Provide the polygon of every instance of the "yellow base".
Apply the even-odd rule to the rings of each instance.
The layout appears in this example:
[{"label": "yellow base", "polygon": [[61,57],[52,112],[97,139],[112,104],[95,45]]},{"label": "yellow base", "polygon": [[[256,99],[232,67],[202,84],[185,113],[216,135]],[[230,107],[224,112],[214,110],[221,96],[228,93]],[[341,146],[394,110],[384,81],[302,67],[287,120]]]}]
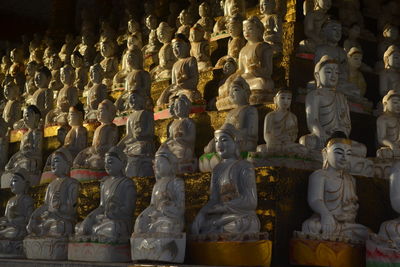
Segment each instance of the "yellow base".
[{"label": "yellow base", "polygon": [[341,242],[336,242],[316,240],[300,239],[292,239],[290,242],[290,263],[296,265],[319,266],[342,267],[361,267],[365,266],[365,246],[359,246]]},{"label": "yellow base", "polygon": [[272,251],[272,242],[268,240],[259,240],[261,241],[241,242],[199,242],[189,241],[187,245],[186,261],[192,264],[200,265],[229,266],[265,266],[269,267],[271,263]]}]

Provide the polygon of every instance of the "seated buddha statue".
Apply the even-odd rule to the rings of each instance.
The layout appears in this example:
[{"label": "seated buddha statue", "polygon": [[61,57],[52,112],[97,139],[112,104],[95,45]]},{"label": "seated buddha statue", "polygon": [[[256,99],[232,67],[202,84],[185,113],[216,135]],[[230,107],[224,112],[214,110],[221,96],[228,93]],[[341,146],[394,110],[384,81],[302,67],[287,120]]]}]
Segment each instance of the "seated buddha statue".
[{"label": "seated buddha statue", "polygon": [[122,152],[112,147],[105,155],[105,161],[104,165],[108,176],[103,178],[100,187],[100,204],[97,208],[90,212],[88,216],[80,223],[75,226],[75,239],[84,236],[89,236],[91,241],[110,242],[127,242],[132,231],[133,217],[135,209],[136,193],[136,189],[134,181],[126,176],[124,172],[126,164],[126,156]]},{"label": "seated buddha statue", "polygon": [[183,9],[180,13],[178,17],[180,24],[180,25],[176,33],[178,34],[182,34],[187,38],[189,38],[190,30],[190,29],[192,25],[192,19],[191,19],[189,11],[187,9]]},{"label": "seated buddha statue", "polygon": [[214,35],[222,32],[226,30],[226,23],[229,18],[233,16],[238,15],[242,17],[245,17],[245,13],[246,9],[245,10],[246,2],[243,0],[227,0],[223,1],[220,1],[220,4],[223,10],[223,16],[222,16],[218,19],[214,25],[213,31]]},{"label": "seated buddha statue", "polygon": [[58,124],[63,125],[67,124],[67,119],[68,111],[71,106],[75,106],[79,101],[78,96],[78,89],[74,86],[75,76],[75,70],[69,65],[67,65],[63,67],[62,66],[60,76],[61,76],[61,80],[64,86],[59,92],[57,96],[57,104],[55,108],[51,110],[47,113],[45,121],[45,125],[49,125]]},{"label": "seated buddha statue", "polygon": [[100,52],[103,58],[103,59],[100,63],[103,69],[104,73],[103,83],[106,85],[110,88],[112,87],[113,78],[114,76],[118,71],[118,59],[116,55],[116,53],[117,45],[115,41],[110,39],[105,39],[100,42]]},{"label": "seated buddha statue", "polygon": [[264,41],[270,44],[273,48],[275,53],[282,52],[282,20],[276,12],[276,2],[273,0],[272,1],[268,0],[260,0],[259,3],[260,7],[260,11],[263,16],[261,19],[265,29],[264,32]]},{"label": "seated buddha statue", "polygon": [[118,131],[117,127],[113,122],[116,112],[115,106],[113,104],[110,100],[107,99],[102,101],[99,105],[97,114],[97,118],[101,125],[97,127],[94,133],[93,139],[92,146],[86,148],[79,152],[73,162],[73,168],[81,168],[93,170],[104,170],[104,160],[105,154],[109,149],[117,144],[118,140]]},{"label": "seated buddha statue", "polygon": [[385,52],[383,57],[385,66],[383,70],[379,74],[379,91],[382,98],[388,91],[393,90],[399,90],[400,86],[400,52],[399,47],[391,44]]},{"label": "seated buddha statue", "polygon": [[127,32],[124,34],[119,36],[117,39],[118,44],[123,44],[125,40],[126,41],[128,42],[129,37],[134,36],[138,43],[138,47],[141,48],[142,48],[142,34],[140,30],[140,26],[138,22],[133,19],[130,19],[127,24]]},{"label": "seated buddha statue", "polygon": [[56,177],[47,187],[45,196],[44,203],[35,210],[32,214],[27,227],[27,231],[31,237],[54,237],[52,238],[66,237],[72,234],[77,217],[76,209],[79,190],[79,182],[68,175],[71,167],[72,161],[71,155],[66,152],[56,151],[53,155],[51,165],[51,169]]},{"label": "seated buddha statue", "polygon": [[20,93],[22,93],[22,89],[25,82],[25,74],[24,76],[25,70],[25,66],[24,61],[25,61],[22,48],[14,48],[10,53],[10,59],[12,63],[8,71],[8,74],[10,74],[14,81],[14,82],[18,87],[20,91]]},{"label": "seated buddha statue", "polygon": [[83,91],[88,82],[88,69],[89,68],[84,65],[84,58],[78,51],[74,51],[71,56],[71,65],[75,70],[75,80],[74,85],[80,92],[84,92]]},{"label": "seated buddha statue", "polygon": [[190,56],[190,43],[188,39],[182,34],[177,34],[172,43],[172,47],[174,54],[177,58],[177,60],[174,64],[172,70],[172,81],[170,86],[163,91],[161,95],[157,101],[158,106],[164,105],[169,103],[170,99],[177,95],[181,94],[185,94],[192,103],[198,101],[202,99],[201,93],[197,89],[198,82],[199,76],[197,62],[195,58]]},{"label": "seated buddha statue", "polygon": [[74,50],[76,44],[74,36],[71,34],[67,34],[65,37],[65,42],[62,46],[60,50],[59,54],[58,54],[61,60],[64,64],[70,64],[71,58],[71,56]]},{"label": "seated buddha statue", "polygon": [[50,57],[48,66],[51,72],[51,77],[52,77],[49,85],[49,89],[56,91],[60,90],[63,86],[60,75],[62,64],[61,60],[57,54],[54,54]]},{"label": "seated buddha statue", "polygon": [[36,71],[34,79],[35,80],[35,84],[38,89],[34,93],[31,99],[31,104],[35,106],[39,109],[43,119],[45,118],[47,114],[53,107],[53,90],[49,89],[49,85],[51,77],[51,71],[46,67],[42,66]]},{"label": "seated buddha statue", "polygon": [[203,72],[207,71],[211,69],[210,50],[209,41],[204,38],[205,32],[202,26],[201,25],[196,23],[190,30],[189,39],[191,47],[190,51],[190,55],[196,58],[199,72]]},{"label": "seated buddha statue", "polygon": [[103,77],[103,70],[100,64],[97,63],[90,67],[89,74],[90,80],[92,85],[87,91],[87,99],[86,112],[85,119],[90,121],[93,120],[97,120],[97,113],[98,105],[104,100],[108,98],[108,93],[107,86],[102,83]]},{"label": "seated buddha statue", "polygon": [[353,93],[359,97],[364,97],[365,94],[367,89],[367,84],[363,75],[360,69],[362,65],[363,54],[362,50],[356,47],[351,47],[347,53],[347,57],[349,68],[349,82],[355,85],[355,88],[357,88],[357,91]]},{"label": "seated buddha statue", "polygon": [[304,146],[295,142],[298,136],[298,123],[296,115],[289,111],[292,99],[292,92],[288,90],[280,90],[274,98],[275,110],[266,114],[264,122],[264,138],[266,144],[257,146],[257,152],[262,152],[263,154],[280,156],[285,155],[289,155],[304,156],[307,152],[307,148]]},{"label": "seated buddha statue", "polygon": [[13,124],[19,120],[22,116],[21,111],[20,90],[16,84],[12,81],[11,82],[5,85],[4,88],[4,96],[7,101],[4,108],[2,116],[4,120],[7,124],[9,128],[13,128]]},{"label": "seated buddha statue", "polygon": [[215,139],[215,149],[222,160],[212,171],[209,201],[199,211],[192,225],[191,230],[192,234],[197,235],[208,235],[224,233],[233,234],[258,233],[260,230],[260,221],[256,214],[257,202],[257,191],[255,179],[255,173],[253,165],[249,162],[240,158],[240,149],[241,133],[232,124],[225,124],[214,133]]},{"label": "seated buddha statue", "polygon": [[234,58],[229,56],[224,56],[218,60],[214,68],[215,69],[222,69],[222,77],[219,82],[218,85],[218,94],[216,98],[216,106],[217,110],[231,109],[234,108],[234,104],[230,102],[229,93],[230,85],[226,82],[229,77],[236,72],[238,67],[236,62]]},{"label": "seated buddha statue", "polygon": [[322,169],[313,172],[309,178],[308,191],[308,203],[314,214],[302,224],[302,234],[306,235],[313,239],[328,240],[336,239],[349,240],[346,242],[353,242],[362,243],[367,239],[369,230],[364,226],[355,222],[359,205],[356,193],[356,181],[348,172],[352,147],[351,140],[347,139],[345,134],[337,131],[328,141],[322,152],[324,160]]},{"label": "seated buddha statue", "polygon": [[156,15],[151,14],[150,15],[146,17],[145,22],[146,26],[149,31],[149,37],[148,42],[142,49],[144,57],[147,58],[151,57],[152,58],[152,62],[156,67],[159,63],[158,53],[162,45],[159,41],[157,37],[157,28],[158,24]]},{"label": "seated buddha statue", "polygon": [[32,104],[32,99],[33,95],[36,91],[38,88],[35,84],[35,74],[39,67],[35,61],[32,61],[27,63],[25,73],[26,77],[26,81],[24,86],[24,90],[23,99],[24,97],[26,103],[28,104]]},{"label": "seated buddha statue", "polygon": [[133,111],[129,114],[126,126],[126,134],[119,142],[117,146],[124,152],[127,157],[126,173],[128,177],[134,177],[153,176],[153,171],[152,162],[155,150],[154,139],[154,117],[153,112],[146,110],[146,98],[141,95],[138,91],[132,90],[134,91],[130,91],[129,99],[130,109]]},{"label": "seated buddha statue", "polygon": [[79,51],[79,52],[84,58],[85,65],[88,66],[92,65],[97,52],[96,53],[95,44],[95,38],[93,34],[91,33],[83,33],[81,37],[81,43],[80,43],[75,47],[74,51]]},{"label": "seated buddha statue", "polygon": [[227,55],[233,58],[234,58],[237,62],[239,58],[239,54],[241,50],[246,44],[246,40],[243,36],[243,19],[242,17],[238,15],[234,15],[228,19],[226,24],[227,30],[230,36],[230,38],[228,42],[228,50]]},{"label": "seated buddha statue", "polygon": [[197,22],[199,24],[202,26],[205,32],[205,36],[204,34],[205,39],[210,39],[212,31],[213,31],[214,21],[213,17],[212,17],[210,5],[206,2],[202,2],[199,6],[198,8],[198,12],[200,17]]}]

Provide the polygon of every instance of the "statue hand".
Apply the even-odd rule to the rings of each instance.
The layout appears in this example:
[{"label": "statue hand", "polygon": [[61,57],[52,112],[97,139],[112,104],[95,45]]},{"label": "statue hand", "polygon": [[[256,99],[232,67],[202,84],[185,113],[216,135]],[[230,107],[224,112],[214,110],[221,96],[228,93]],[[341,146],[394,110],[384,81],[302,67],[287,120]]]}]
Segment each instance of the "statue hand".
[{"label": "statue hand", "polygon": [[321,216],[321,221],[322,233],[325,234],[332,234],[336,227],[336,222],[334,218],[331,214],[326,214],[328,215]]}]

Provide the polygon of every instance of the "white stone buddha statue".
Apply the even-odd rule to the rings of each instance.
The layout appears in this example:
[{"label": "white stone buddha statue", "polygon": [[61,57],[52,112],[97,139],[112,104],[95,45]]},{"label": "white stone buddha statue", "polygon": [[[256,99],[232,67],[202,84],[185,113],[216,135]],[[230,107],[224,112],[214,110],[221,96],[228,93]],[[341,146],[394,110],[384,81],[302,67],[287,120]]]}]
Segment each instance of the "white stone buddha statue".
[{"label": "white stone buddha statue", "polygon": [[240,15],[241,17],[245,17],[245,9],[246,5],[244,0],[226,0],[224,1],[220,1],[220,4],[223,10],[223,12],[224,16],[219,19],[215,24],[213,30],[213,34],[217,34],[226,30],[226,23],[229,18],[235,15]]},{"label": "white stone buddha statue", "polygon": [[217,98],[216,99],[216,106],[217,110],[231,109],[234,108],[234,104],[232,104],[230,99],[229,96],[230,85],[226,82],[229,77],[236,72],[238,67],[236,62],[235,59],[229,56],[225,56],[221,58],[220,58],[216,64],[214,69],[222,69],[222,74],[223,74],[222,78],[219,83],[218,94]]},{"label": "white stone buddha statue", "polygon": [[356,47],[352,47],[348,52],[347,54],[347,58],[349,67],[349,82],[355,85],[358,90],[353,94],[360,97],[364,97],[365,94],[367,90],[367,84],[364,78],[364,76],[360,69],[362,68],[363,51]]},{"label": "white stone buddha statue", "polygon": [[126,34],[119,36],[117,40],[119,44],[123,43],[124,41],[128,41],[129,37],[134,36],[138,43],[139,48],[141,48],[143,43],[142,40],[142,34],[141,32],[139,23],[133,19],[130,19],[128,22],[127,26],[127,30]]},{"label": "white stone buddha statue", "polygon": [[379,74],[379,91],[382,98],[388,91],[393,90],[400,90],[400,51],[397,46],[391,45],[386,51],[383,58],[385,67]]},{"label": "white stone buddha statue", "polygon": [[115,40],[109,39],[107,38],[100,42],[100,52],[103,58],[103,59],[100,63],[103,69],[104,73],[103,83],[109,87],[110,88],[111,88],[113,80],[114,75],[118,72],[118,58],[116,54],[117,45]]},{"label": "white stone buddha statue", "polygon": [[203,72],[207,71],[211,69],[210,50],[209,41],[204,38],[205,32],[202,26],[201,25],[196,23],[190,30],[189,39],[191,47],[190,51],[190,55],[196,58],[199,72]]},{"label": "white stone buddha statue", "polygon": [[148,43],[144,46],[142,50],[145,57],[151,57],[154,65],[157,66],[159,63],[158,53],[162,45],[159,41],[157,37],[157,29],[158,25],[157,18],[155,15],[151,14],[152,15],[147,16],[145,21],[146,23],[146,27],[148,28],[149,32],[149,38]]},{"label": "white stone buddha statue", "polygon": [[207,2],[203,2],[199,5],[198,12],[200,17],[198,21],[196,22],[202,26],[205,32],[204,38],[208,40],[210,37],[213,30],[214,22],[214,20],[211,14],[211,9],[208,3]]},{"label": "white stone buddha statue", "polygon": [[36,87],[38,88],[34,93],[31,99],[31,104],[35,106],[39,109],[43,119],[45,118],[47,114],[53,107],[53,90],[49,89],[49,83],[51,78],[51,74],[50,70],[46,67],[42,66],[36,71],[34,79]]},{"label": "white stone buddha statue", "polygon": [[92,33],[83,33],[81,37],[81,43],[80,43],[76,46],[74,50],[79,52],[84,58],[85,65],[90,67],[93,63],[93,61],[96,56],[95,42],[95,38]]},{"label": "white stone buddha statue", "polygon": [[62,64],[61,60],[57,54],[53,54],[49,59],[49,63],[48,65],[51,72],[52,76],[49,86],[49,89],[56,91],[60,90],[63,86],[63,84],[61,80],[60,75]]},{"label": "white stone buddha statue", "polygon": [[74,51],[71,56],[70,63],[71,61],[71,65],[75,70],[75,80],[74,85],[81,93],[84,90],[88,82],[88,71],[89,71],[88,67],[84,65],[84,58],[78,51]]},{"label": "white stone buddha statue", "polygon": [[86,112],[85,119],[90,121],[93,120],[97,120],[97,113],[98,105],[104,100],[108,98],[108,90],[106,85],[102,83],[103,77],[103,70],[100,64],[97,63],[90,67],[89,74],[92,85],[87,92],[87,97]]},{"label": "white stone buddha statue", "polygon": [[262,15],[261,21],[264,26],[264,41],[271,45],[273,48],[275,53],[282,52],[282,21],[276,11],[276,4],[275,0],[260,0],[259,5],[260,7],[260,11]]},{"label": "white stone buddha statue", "polygon": [[26,80],[24,88],[24,92],[23,97],[25,100],[26,104],[32,104],[32,98],[34,94],[38,88],[35,84],[35,74],[39,67],[37,63],[35,61],[31,61],[27,63],[25,72]]},{"label": "white stone buddha statue", "polygon": [[7,124],[9,128],[13,128],[13,124],[19,120],[21,119],[22,115],[21,111],[20,90],[16,84],[13,81],[9,83],[4,85],[4,96],[7,101],[4,108],[2,116],[4,120]]},{"label": "white stone buddha statue", "polygon": [[233,58],[234,58],[237,62],[239,58],[239,54],[241,50],[246,44],[246,40],[243,36],[243,18],[239,15],[238,14],[233,16],[228,19],[226,24],[227,30],[231,38],[229,39],[228,44],[228,50],[227,55]]},{"label": "white stone buddha statue", "polygon": [[179,18],[180,25],[176,33],[176,34],[180,34],[178,33],[185,35],[186,38],[189,38],[190,30],[190,29],[192,25],[192,19],[191,19],[189,11],[187,9],[183,9],[180,13],[178,18]]}]

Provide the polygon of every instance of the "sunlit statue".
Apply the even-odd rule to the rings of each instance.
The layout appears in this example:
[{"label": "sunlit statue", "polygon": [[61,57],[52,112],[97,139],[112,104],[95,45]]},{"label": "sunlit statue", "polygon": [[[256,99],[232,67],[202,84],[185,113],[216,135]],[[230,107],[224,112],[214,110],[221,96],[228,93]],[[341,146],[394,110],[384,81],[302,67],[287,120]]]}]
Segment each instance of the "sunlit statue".
[{"label": "sunlit statue", "polygon": [[44,119],[49,111],[53,108],[53,90],[49,89],[49,85],[51,77],[51,71],[46,67],[42,66],[36,71],[34,81],[35,79],[35,84],[38,89],[36,90],[31,99],[31,104],[37,107],[40,111],[42,118]]},{"label": "sunlit statue", "polygon": [[322,152],[324,160],[322,169],[316,171],[312,173],[309,179],[308,190],[308,203],[314,214],[302,224],[302,234],[314,239],[330,240],[334,239],[340,241],[359,243],[364,243],[368,235],[368,228],[355,222],[359,205],[356,190],[356,180],[348,173],[351,157],[352,149],[351,140],[347,139],[345,133],[337,132],[328,141]]},{"label": "sunlit statue", "polygon": [[179,15],[179,19],[180,25],[176,33],[178,34],[182,34],[187,38],[189,38],[190,30],[190,29],[192,25],[192,20],[190,16],[190,14],[187,9],[183,9]]},{"label": "sunlit statue", "polygon": [[113,80],[114,75],[118,72],[118,58],[116,55],[117,44],[116,44],[115,40],[108,39],[104,39],[100,44],[100,51],[103,58],[103,59],[100,63],[103,69],[104,73],[103,83],[109,87],[110,88],[111,88]]},{"label": "sunlit statue", "polygon": [[275,110],[266,114],[264,122],[264,138],[266,144],[257,146],[257,151],[267,155],[273,155],[278,156],[287,155],[304,156],[307,152],[307,147],[295,142],[298,136],[298,123],[296,115],[289,111],[292,100],[292,92],[288,90],[280,90],[274,98]]},{"label": "sunlit statue", "polygon": [[157,26],[158,26],[157,22],[157,18],[156,16],[151,14],[147,17],[146,18],[146,27],[148,28],[149,32],[149,39],[148,44],[145,45],[142,50],[145,57],[151,57],[153,62],[156,66],[159,64],[159,60],[158,53],[162,45],[159,41],[157,37]]},{"label": "sunlit statue", "polygon": [[243,36],[243,19],[240,15],[236,15],[231,17],[227,20],[226,27],[227,25],[227,30],[231,38],[229,39],[228,44],[228,51],[227,55],[233,58],[237,61],[239,58],[239,54],[241,50],[246,44],[246,40]]},{"label": "sunlit statue", "polygon": [[12,63],[9,69],[8,70],[8,74],[13,78],[14,82],[18,87],[20,91],[20,93],[22,93],[22,89],[25,82],[25,74],[24,76],[25,70],[24,57],[22,48],[14,48],[10,53],[10,59]]},{"label": "sunlit statue", "polygon": [[385,68],[379,74],[379,91],[382,98],[388,91],[393,90],[399,90],[400,86],[400,51],[398,47],[392,44],[386,51],[383,56]]},{"label": "sunlit statue", "polygon": [[107,86],[102,83],[103,77],[103,70],[100,64],[97,63],[90,67],[89,74],[92,85],[87,92],[87,99],[86,112],[85,119],[90,121],[93,120],[97,120],[97,113],[98,105],[104,100],[108,98],[108,93]]},{"label": "sunlit statue", "polygon": [[22,117],[21,110],[20,91],[17,85],[12,81],[4,86],[4,96],[7,101],[4,108],[2,116],[4,120],[7,124],[9,128],[13,129],[13,124],[18,121]]},{"label": "sunlit statue", "polygon": [[170,112],[174,119],[170,125],[168,131],[168,138],[165,143],[171,151],[178,159],[178,173],[193,172],[197,169],[197,160],[195,157],[194,153],[196,134],[196,126],[193,120],[189,116],[191,108],[191,102],[183,93],[172,100],[170,107]]},{"label": "sunlit statue", "polygon": [[59,54],[58,54],[61,60],[64,64],[70,64],[71,62],[71,56],[74,50],[75,46],[76,45],[74,36],[71,34],[67,34],[65,37],[65,42],[61,48]]},{"label": "sunlit statue", "polygon": [[118,44],[122,44],[125,41],[129,42],[128,41],[129,37],[134,36],[138,43],[139,48],[143,47],[142,46],[142,33],[141,33],[139,24],[134,19],[131,19],[128,21],[128,25],[126,34],[122,35],[119,36],[117,40],[118,42]]},{"label": "sunlit statue", "polygon": [[383,36],[382,40],[378,43],[378,45],[377,54],[379,59],[382,59],[386,50],[392,45],[396,45],[399,39],[399,31],[398,27],[392,24],[389,23],[384,26],[382,34]]},{"label": "sunlit statue", "polygon": [[98,107],[97,114],[97,118],[101,125],[96,128],[93,139],[92,146],[89,147],[79,152],[74,161],[73,166],[75,168],[81,168],[93,170],[104,170],[104,160],[105,154],[111,147],[115,146],[118,141],[118,131],[117,126],[112,122],[116,114],[116,110],[114,105],[110,100],[106,99],[101,102]]},{"label": "sunlit statue", "polygon": [[176,60],[176,58],[173,52],[172,47],[171,41],[173,34],[173,29],[165,22],[161,22],[157,29],[157,38],[163,45],[159,51],[158,55],[159,59],[159,65],[154,68],[150,72],[153,80],[161,80],[170,79],[172,74],[172,68]]},{"label": "sunlit statue", "polygon": [[223,1],[220,1],[221,6],[223,10],[223,15],[215,24],[213,30],[213,34],[217,34],[226,30],[226,23],[229,18],[235,15],[239,15],[240,16],[245,17],[245,1],[243,0],[227,0]]},{"label": "sunlit statue", "polygon": [[33,95],[36,91],[38,88],[35,84],[35,74],[39,67],[35,61],[32,61],[27,63],[25,72],[26,80],[24,87],[24,93],[22,96],[25,100],[26,104],[32,104],[32,99]]},{"label": "sunlit statue", "polygon": [[199,72],[202,72],[207,71],[211,69],[210,52],[210,48],[208,40],[204,39],[205,32],[202,26],[201,25],[196,23],[190,30],[189,38],[191,47],[190,51],[190,55],[196,58]]},{"label": "sunlit statue", "polygon": [[81,39],[81,43],[76,46],[74,50],[79,52],[84,58],[85,65],[87,66],[91,66],[96,55],[95,42],[95,38],[92,33],[83,33]]},{"label": "sunlit statue", "polygon": [[216,150],[222,160],[213,170],[210,185],[210,197],[208,202],[198,213],[192,225],[191,232],[195,235],[202,235],[226,233],[237,235],[248,233],[258,233],[260,230],[260,222],[256,214],[257,200],[257,193],[254,168],[251,163],[240,158],[240,150],[241,134],[232,124],[224,124],[219,130],[215,131],[215,142]]},{"label": "sunlit statue", "polygon": [[[136,220],[133,234],[131,239],[132,249],[132,259],[142,259],[172,262],[182,262],[185,254],[185,235],[183,232],[185,224],[184,214],[185,212],[185,188],[183,179],[176,176],[178,169],[178,160],[174,154],[169,150],[167,146],[162,145],[155,155],[154,165],[156,182],[153,188],[150,205],[140,214]],[[164,253],[171,247],[175,247],[176,253]],[[150,247],[145,245],[149,243],[153,245]]]},{"label": "sunlit statue", "polygon": [[60,90],[63,86],[60,75],[61,71],[62,64],[61,60],[58,55],[59,54],[53,54],[49,60],[49,64],[48,65],[51,72],[52,76],[49,86],[49,89],[56,91]]},{"label": "sunlit statue", "polygon": [[80,92],[84,92],[83,91],[88,82],[88,67],[84,65],[84,58],[78,51],[74,51],[71,56],[71,65],[75,70],[75,80],[74,85]]},{"label": "sunlit statue", "polygon": [[196,22],[202,26],[205,32],[205,36],[204,34],[205,39],[209,39],[213,30],[214,22],[214,20],[211,14],[211,9],[208,3],[206,2],[202,2],[199,6],[198,10],[200,17],[200,19]]},{"label": "sunlit statue", "polygon": [[67,65],[63,67],[62,66],[60,76],[61,76],[61,80],[64,85],[62,89],[58,92],[57,98],[56,107],[47,113],[45,121],[45,125],[51,125],[58,124],[63,125],[67,124],[67,119],[68,111],[71,106],[75,106],[79,101],[78,96],[78,89],[74,86],[75,76],[75,70],[69,65]]},{"label": "sunlit statue", "polygon": [[323,44],[324,40],[323,36],[321,34],[322,25],[327,21],[329,17],[327,13],[331,6],[331,0],[316,0],[314,3],[314,10],[308,12],[304,20],[304,32],[307,38],[299,43],[299,52],[313,53],[317,45]]},{"label": "sunlit statue", "polygon": [[261,20],[264,26],[264,41],[270,44],[273,48],[275,53],[282,52],[282,21],[276,11],[276,4],[275,0],[260,0],[260,11],[263,16]]},{"label": "sunlit statue", "polygon": [[198,101],[202,99],[201,93],[197,89],[198,82],[199,76],[197,62],[195,58],[190,56],[190,43],[188,39],[182,34],[177,34],[172,43],[172,47],[174,54],[178,60],[174,63],[172,71],[172,82],[170,86],[163,91],[161,95],[157,101],[157,105],[169,104],[170,99],[177,95],[181,94],[185,94],[192,103]]},{"label": "sunlit statue", "polygon": [[132,90],[129,94],[129,102],[132,112],[129,116],[126,125],[126,135],[121,139],[117,145],[119,149],[123,150],[127,158],[126,175],[129,177],[135,177],[152,176],[153,174],[152,162],[154,155],[155,148],[154,139],[154,117],[153,112],[146,110],[146,98],[141,95],[138,91]]}]

